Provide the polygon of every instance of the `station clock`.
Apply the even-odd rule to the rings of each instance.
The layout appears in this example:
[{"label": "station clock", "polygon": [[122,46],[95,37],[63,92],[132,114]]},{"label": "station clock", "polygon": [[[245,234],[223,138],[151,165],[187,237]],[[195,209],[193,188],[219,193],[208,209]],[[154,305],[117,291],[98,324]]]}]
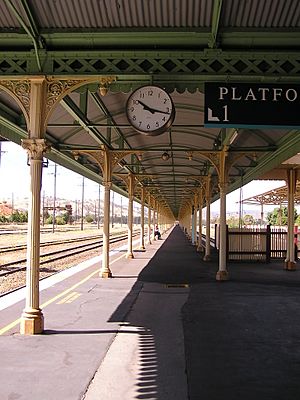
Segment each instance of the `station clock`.
[{"label": "station clock", "polygon": [[175,110],[173,102],[169,94],[159,86],[148,85],[136,89],[129,97],[126,106],[126,112],[129,123],[133,126],[134,129],[143,134],[151,136],[155,136],[164,133],[173,123],[175,116]]}]

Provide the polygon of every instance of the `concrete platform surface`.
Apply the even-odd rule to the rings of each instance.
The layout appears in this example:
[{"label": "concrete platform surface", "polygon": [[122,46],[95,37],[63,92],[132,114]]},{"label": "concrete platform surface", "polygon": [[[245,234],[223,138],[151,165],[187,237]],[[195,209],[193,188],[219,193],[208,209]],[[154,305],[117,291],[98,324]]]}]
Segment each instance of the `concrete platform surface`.
[{"label": "concrete platform surface", "polygon": [[175,400],[187,400],[187,383],[185,369],[184,344],[181,316],[181,308],[187,299],[188,293],[188,288],[169,288],[164,285],[156,283],[144,283],[142,288],[125,322],[117,334],[86,395],[85,400],[103,399],[108,400],[154,399]]},{"label": "concrete platform surface", "polygon": [[[300,324],[298,316],[300,309],[300,270],[291,272],[283,270],[283,262],[268,264],[232,264],[228,266],[230,282],[216,282],[215,277],[218,267],[217,258],[205,263],[178,226],[168,234],[148,247],[146,252],[136,251],[134,260],[119,258],[112,262],[113,279],[100,279],[97,275],[99,262],[43,291],[41,297],[44,304],[45,334],[29,337],[19,336],[17,326],[0,337],[1,366],[0,371],[0,399],[7,400],[120,400],[140,399],[167,400],[237,400],[294,400],[300,398]],[[19,317],[24,304],[20,302],[0,311],[1,326],[10,319]]]}]

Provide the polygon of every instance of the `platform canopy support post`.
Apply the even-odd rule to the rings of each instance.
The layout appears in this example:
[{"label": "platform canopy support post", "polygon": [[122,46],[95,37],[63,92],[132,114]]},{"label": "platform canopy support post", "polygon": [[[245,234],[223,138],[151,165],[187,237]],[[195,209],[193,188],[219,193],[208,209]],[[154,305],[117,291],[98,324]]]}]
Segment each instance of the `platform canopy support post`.
[{"label": "platform canopy support post", "polygon": [[109,151],[105,150],[103,152],[103,175],[104,197],[104,206],[103,213],[104,211],[103,224],[103,244],[102,263],[100,271],[100,277],[105,278],[112,278],[112,273],[109,266],[109,246],[110,224],[110,195],[112,174],[111,155]]},{"label": "platform canopy support post", "polygon": [[160,211],[160,205],[158,200],[156,200],[156,224],[158,227],[159,232],[161,229]]},{"label": "platform canopy support post", "polygon": [[217,271],[216,278],[217,281],[224,281],[228,280],[227,262],[227,258],[226,251],[227,253],[226,242],[226,198],[228,182],[228,176],[229,164],[227,159],[228,153],[226,146],[223,151],[219,155],[219,159],[217,165],[219,182],[220,204],[220,231],[219,254],[219,270]]},{"label": "platform canopy support post", "polygon": [[132,245],[132,241],[133,221],[133,208],[134,188],[135,184],[134,179],[135,181],[134,175],[130,173],[128,176],[127,184],[128,190],[128,200],[129,198],[128,205],[128,246],[127,251],[126,258],[130,259],[134,258]]},{"label": "platform canopy support post", "polygon": [[145,230],[145,190],[144,186],[142,186],[141,191],[141,216],[140,235],[140,250],[145,250],[145,244],[144,240]]},{"label": "platform canopy support post", "polygon": [[226,245],[226,196],[227,186],[226,182],[219,182],[220,194],[220,235],[219,258],[219,269],[216,276],[216,280],[222,281],[228,279],[228,274],[226,262],[227,257],[226,256],[226,250],[227,252]]},{"label": "platform canopy support post", "polygon": [[148,244],[151,244],[151,197],[149,193],[148,196],[148,226],[148,233],[147,231],[148,237]]},{"label": "platform canopy support post", "polygon": [[157,240],[155,238],[155,227],[157,223],[157,217],[156,202],[154,198],[153,201],[153,232],[152,239],[153,241]]},{"label": "platform canopy support post", "polygon": [[190,206],[188,203],[186,207],[187,209],[185,219],[185,227],[186,237],[189,238],[190,232]]},{"label": "platform canopy support post", "polygon": [[188,224],[187,222],[188,227],[187,231],[188,235],[188,238],[191,242],[192,238],[192,205],[189,201],[188,210]]},{"label": "platform canopy support post", "polygon": [[[197,208],[196,203],[194,198],[193,203],[193,204],[191,208],[192,212],[192,235],[191,233],[192,243],[194,245],[196,245],[196,239],[197,241],[196,232],[196,218]],[[195,198],[195,195],[194,196]]]},{"label": "platform canopy support post", "polygon": [[294,201],[296,185],[296,171],[293,169],[288,169],[287,172],[288,199],[288,220],[287,243],[287,257],[285,261],[285,269],[289,271],[296,270],[295,251],[294,230]]},{"label": "platform canopy support post", "polygon": [[206,234],[205,249],[205,254],[203,258],[204,261],[208,261],[211,259],[210,238],[210,212],[211,192],[211,179],[210,175],[208,175],[206,180],[205,189],[206,213],[206,231],[205,236]]},{"label": "platform canopy support post", "polygon": [[46,142],[44,138],[45,128],[45,107],[47,95],[45,80],[41,78],[31,80],[29,121],[29,139],[22,140],[22,147],[27,150],[30,169],[30,188],[28,212],[27,256],[26,277],[26,299],[25,308],[21,316],[20,325],[20,333],[26,335],[30,335],[42,333],[44,329],[44,321],[43,314],[39,305],[39,278],[40,256],[40,219],[41,197],[42,171],[44,153],[50,150],[50,146]]},{"label": "platform canopy support post", "polygon": [[187,201],[184,205],[184,206],[182,209],[182,214],[181,221],[183,230],[187,238],[189,237],[189,233],[190,215],[190,205]]},{"label": "platform canopy support post", "polygon": [[198,194],[198,206],[199,210],[198,221],[198,228],[199,232],[197,246],[197,250],[198,252],[202,252],[203,251],[202,242],[202,217],[203,199],[203,190],[201,186],[199,193]]},{"label": "platform canopy support post", "polygon": [[194,239],[193,243],[196,247],[198,243],[197,226],[197,220],[198,202],[198,195],[197,191],[194,195],[194,227],[193,225],[194,233]]}]

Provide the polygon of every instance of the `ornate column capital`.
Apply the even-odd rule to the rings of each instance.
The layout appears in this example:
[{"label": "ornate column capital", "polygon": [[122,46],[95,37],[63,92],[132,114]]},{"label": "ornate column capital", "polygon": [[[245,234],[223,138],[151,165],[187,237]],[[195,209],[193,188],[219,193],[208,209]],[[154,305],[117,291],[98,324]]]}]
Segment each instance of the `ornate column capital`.
[{"label": "ornate column capital", "polygon": [[139,183],[134,174],[130,173],[126,174],[115,174],[113,175],[123,180],[124,183],[126,184],[128,193],[128,198],[131,200],[133,200],[136,192],[137,184]]},{"label": "ornate column capital", "polygon": [[47,92],[45,108],[45,126],[52,112],[61,99],[71,92],[79,87],[92,82],[96,80],[91,77],[89,78],[71,78],[73,79],[67,78],[59,78],[51,76],[46,77]]},{"label": "ornate column capital", "polygon": [[218,185],[220,193],[224,193],[224,192],[226,193],[227,192],[228,182],[226,181],[219,181]]},{"label": "ornate column capital", "polygon": [[51,148],[50,144],[44,139],[22,139],[22,146],[27,152],[31,160],[42,160],[44,153],[48,152],[52,149]]},{"label": "ornate column capital", "polygon": [[212,192],[211,183],[211,177],[212,176],[208,175],[205,183],[205,193],[204,195],[206,202],[210,202],[211,196],[211,190]]},{"label": "ornate column capital", "polygon": [[102,183],[104,187],[106,190],[110,190],[112,185],[112,182],[110,181],[103,181],[103,183]]},{"label": "ornate column capital", "polygon": [[4,79],[0,79],[0,86],[2,86],[4,90],[8,92],[17,102],[20,106],[24,114],[26,121],[27,125],[29,125],[30,115],[30,102],[31,84],[29,79],[20,79],[16,80]]}]

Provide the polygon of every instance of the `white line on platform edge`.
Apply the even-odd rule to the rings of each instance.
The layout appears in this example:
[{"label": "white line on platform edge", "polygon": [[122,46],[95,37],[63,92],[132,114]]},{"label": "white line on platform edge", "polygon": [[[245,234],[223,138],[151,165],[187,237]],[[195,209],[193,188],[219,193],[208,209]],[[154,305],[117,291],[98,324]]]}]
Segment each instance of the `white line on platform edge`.
[{"label": "white line on platform edge", "polygon": [[[88,268],[94,264],[99,263],[101,264],[102,260],[102,256],[96,256],[79,264],[69,268],[56,274],[44,279],[40,281],[40,292],[62,281],[71,276]],[[0,311],[24,299],[26,295],[26,287],[24,287],[15,291],[4,296],[0,300]],[[110,257],[122,251],[127,249],[127,244],[109,252]],[[139,243],[139,239],[133,242],[133,245]]]}]

